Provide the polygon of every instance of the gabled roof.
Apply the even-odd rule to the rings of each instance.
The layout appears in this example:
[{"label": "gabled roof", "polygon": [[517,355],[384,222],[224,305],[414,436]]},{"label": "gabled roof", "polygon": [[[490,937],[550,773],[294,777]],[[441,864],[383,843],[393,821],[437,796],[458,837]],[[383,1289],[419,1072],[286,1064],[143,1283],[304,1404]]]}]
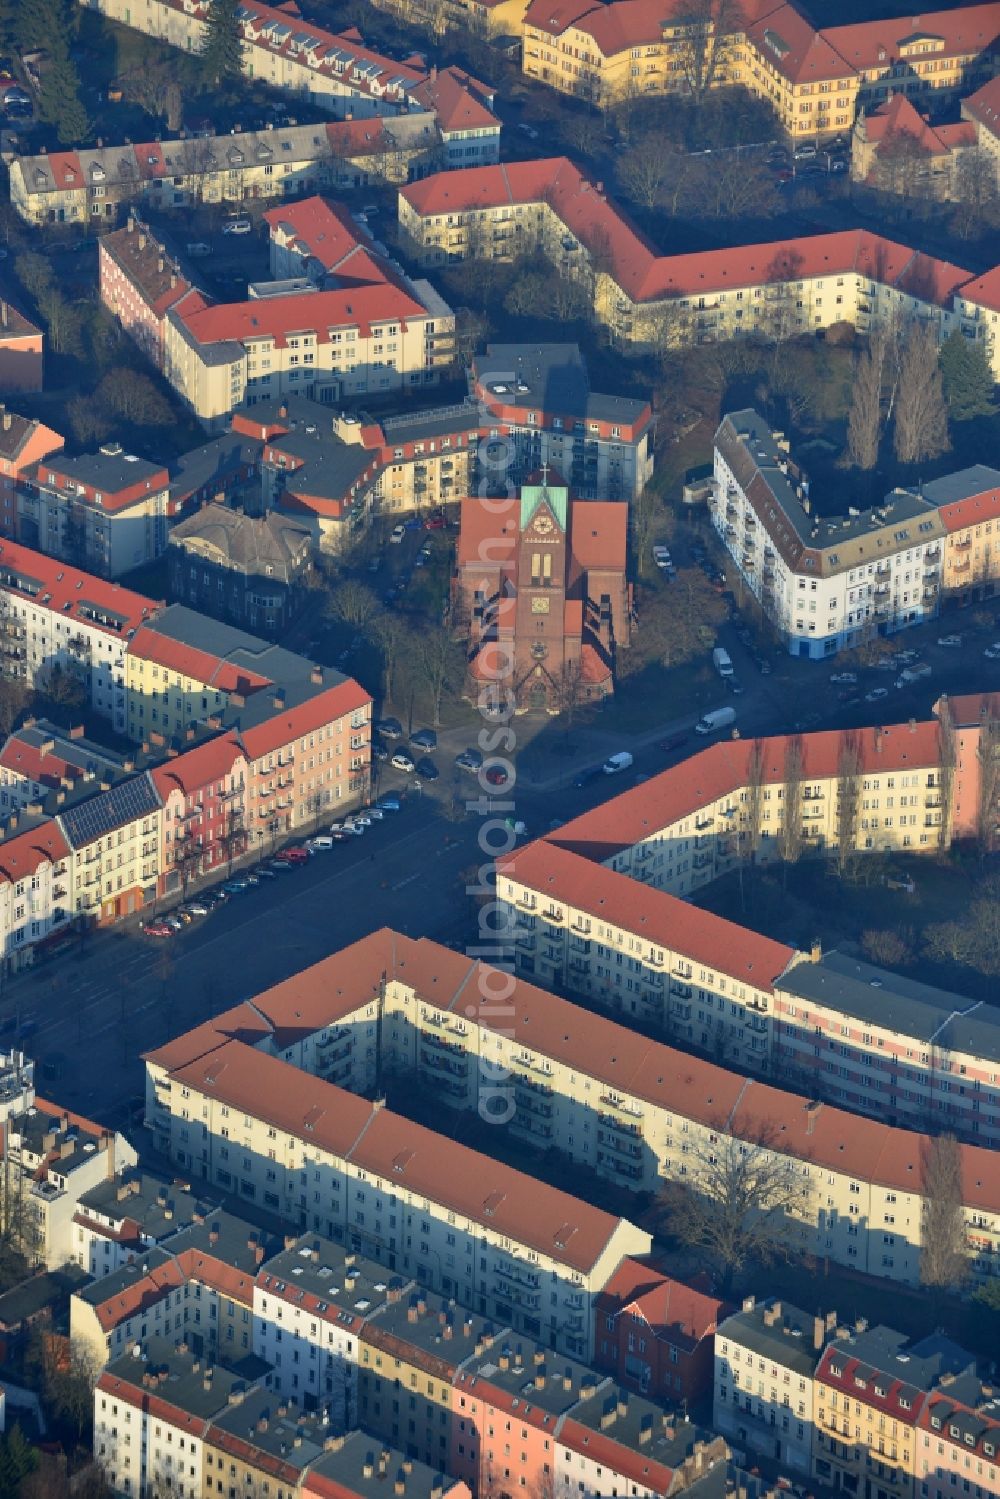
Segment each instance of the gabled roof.
[{"label": "gabled roof", "polygon": [[180,792],[185,798],[194,795],[207,785],[218,781],[231,774],[240,763],[245,763],[244,751],[235,735],[223,735],[180,754],[151,771],[152,780],[164,804],[172,793]]}]

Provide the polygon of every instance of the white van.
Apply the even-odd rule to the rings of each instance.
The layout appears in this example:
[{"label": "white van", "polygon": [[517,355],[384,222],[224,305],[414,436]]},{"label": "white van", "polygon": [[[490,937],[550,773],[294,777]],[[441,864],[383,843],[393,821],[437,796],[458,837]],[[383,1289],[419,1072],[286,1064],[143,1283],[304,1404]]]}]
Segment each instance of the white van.
[{"label": "white van", "polygon": [[695,732],[700,735],[707,735],[715,732],[730,725],[735,721],[736,715],[735,709],[731,707],[723,707],[706,713],[695,725]]},{"label": "white van", "polygon": [[633,755],[628,752],[620,752],[611,756],[602,766],[603,773],[608,775],[619,773],[631,767],[634,761]]},{"label": "white van", "polygon": [[716,647],[712,654],[713,665],[720,677],[725,678],[731,677],[734,673],[733,665],[728,653],[723,647]]}]

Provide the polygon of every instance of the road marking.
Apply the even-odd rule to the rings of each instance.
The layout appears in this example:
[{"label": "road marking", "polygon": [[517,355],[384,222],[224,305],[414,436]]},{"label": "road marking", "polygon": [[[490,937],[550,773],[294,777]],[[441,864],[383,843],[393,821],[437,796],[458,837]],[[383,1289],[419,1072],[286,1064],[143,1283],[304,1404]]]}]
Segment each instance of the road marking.
[{"label": "road marking", "polygon": [[415,871],[414,873],[395,884],[391,888],[393,892],[397,892],[422,877],[422,871]]}]

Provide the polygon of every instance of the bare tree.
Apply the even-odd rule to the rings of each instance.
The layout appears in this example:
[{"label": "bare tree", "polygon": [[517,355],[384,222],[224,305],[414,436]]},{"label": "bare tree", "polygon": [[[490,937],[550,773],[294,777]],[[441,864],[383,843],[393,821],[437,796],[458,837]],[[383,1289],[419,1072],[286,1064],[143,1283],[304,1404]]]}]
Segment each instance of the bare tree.
[{"label": "bare tree", "polygon": [[797,862],[802,850],[802,787],[804,767],[804,749],[801,735],[793,735],[786,738],[783,771],[783,802],[779,841],[780,856],[786,866]]},{"label": "bare tree", "polygon": [[429,693],[432,707],[432,723],[437,728],[441,723],[441,708],[445,692],[450,689],[459,690],[465,685],[466,665],[464,652],[445,626],[432,626],[421,632],[414,642],[415,666]]},{"label": "bare tree", "polygon": [[962,1151],[954,1134],[944,1134],[926,1139],[922,1154],[921,1284],[941,1290],[955,1289],[968,1274],[967,1242],[963,1210],[962,1173]]},{"label": "bare tree", "polygon": [[667,175],[669,158],[663,142],[657,135],[651,133],[638,139],[619,157],[616,169],[619,182],[626,193],[637,202],[648,208],[655,206]]},{"label": "bare tree", "polygon": [[1000,183],[996,159],[990,154],[977,147],[962,152],[958,159],[950,195],[956,200],[956,209],[951,221],[955,231],[963,238],[969,237],[982,229],[985,224],[995,224],[1000,203]]},{"label": "bare tree", "polygon": [[397,665],[411,626],[404,617],[392,611],[384,611],[375,618],[372,628],[375,641],[382,658],[382,682],[383,698],[387,703],[393,700]]},{"label": "bare tree", "polygon": [[837,840],[836,858],[838,872],[841,877],[850,877],[856,865],[858,853],[859,818],[862,784],[863,755],[860,737],[855,731],[847,731],[842,734],[838,752],[836,824]]},{"label": "bare tree", "polygon": [[750,745],[748,757],[746,791],[740,818],[739,844],[740,852],[739,875],[741,903],[744,899],[744,867],[753,870],[760,844],[763,816],[763,791],[765,776],[765,753],[761,739],[754,739]]},{"label": "bare tree", "polygon": [[995,849],[1000,818],[1000,699],[992,697],[987,700],[981,721],[977,751],[978,775],[978,790],[976,814],[976,835],[980,857],[985,858]]},{"label": "bare tree", "polygon": [[768,1124],[731,1134],[733,1126],[726,1120],[686,1151],[687,1181],[666,1184],[660,1198],[668,1231],[685,1245],[705,1255],[719,1270],[724,1291],[728,1291],[736,1275],[751,1262],[767,1263],[789,1257],[800,1249],[800,1227],[807,1214],[812,1194],[810,1178],[801,1161],[780,1152],[778,1130]]},{"label": "bare tree", "polygon": [[847,451],[851,463],[860,469],[871,470],[877,465],[883,425],[883,410],[884,388],[889,341],[888,333],[882,328],[875,328],[869,335],[868,348],[856,358],[853,375],[852,396],[847,432]]},{"label": "bare tree", "polygon": [[929,323],[919,323],[911,326],[901,349],[895,410],[894,441],[896,457],[902,463],[915,463],[939,456],[950,448],[946,406],[944,397],[936,331]]},{"label": "bare tree", "polygon": [[873,184],[878,190],[906,198],[910,204],[927,196],[930,189],[929,173],[930,151],[908,130],[892,130],[878,147],[873,175]]},{"label": "bare tree", "polygon": [[363,628],[369,625],[381,611],[381,604],[375,592],[364,582],[349,577],[340,582],[331,590],[326,606],[326,611],[330,618],[356,628]]},{"label": "bare tree", "polygon": [[674,36],[669,59],[678,65],[689,93],[696,105],[700,105],[711,88],[727,81],[733,53],[746,24],[739,0],[689,0],[673,23]]},{"label": "bare tree", "polygon": [[579,709],[585,700],[586,692],[580,659],[578,657],[566,661],[555,683],[555,706],[562,719],[562,725],[567,739],[570,734]]},{"label": "bare tree", "polygon": [[939,754],[938,784],[941,804],[938,834],[938,847],[943,851],[950,847],[951,839],[954,777],[957,759],[954,717],[948,697],[942,696],[938,710],[938,729],[937,733]]}]

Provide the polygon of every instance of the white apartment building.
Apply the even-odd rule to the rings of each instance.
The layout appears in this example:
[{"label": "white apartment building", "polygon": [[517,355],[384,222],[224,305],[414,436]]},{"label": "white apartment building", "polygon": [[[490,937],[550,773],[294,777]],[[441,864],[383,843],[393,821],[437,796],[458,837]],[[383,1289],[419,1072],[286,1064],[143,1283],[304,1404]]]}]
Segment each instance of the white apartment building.
[{"label": "white apartment building", "polygon": [[56,454],[38,467],[32,480],[22,483],[17,492],[17,536],[23,544],[87,569],[101,578],[116,578],[133,569],[155,561],[164,551],[167,540],[170,503],[168,469],[123,452],[120,444],[108,443],[99,452],[69,459]]},{"label": "white apartment building", "polygon": [[821,518],[814,513],[808,478],[790,457],[787,443],[753,410],[728,413],[716,434],[710,516],[744,581],[793,656],[824,660],[843,650],[922,622],[938,613],[946,532],[938,507],[914,492],[895,490],[870,512],[851,509],[845,517]]},{"label": "white apartment building", "polygon": [[342,1245],[313,1234],[303,1236],[260,1267],[253,1294],[253,1352],[271,1365],[267,1386],[284,1397],[293,1399],[307,1411],[325,1407],[330,1411],[332,1428],[339,1433],[358,1425],[359,1336],[366,1321],[389,1301],[399,1300],[407,1283],[396,1277],[387,1278],[384,1267],[346,1250]]},{"label": "white apartment building", "polygon": [[741,1309],[722,1322],[716,1331],[712,1424],[739,1452],[760,1454],[793,1473],[809,1475],[812,1469],[813,1423],[815,1375],[822,1353],[836,1329],[836,1316],[812,1316],[791,1305],[774,1299],[758,1304],[752,1296],[744,1300]]},{"label": "white apartment building", "polygon": [[86,686],[90,708],[110,721],[117,732],[126,732],[125,660],[130,634],[155,613],[157,606],[150,600],[9,540],[0,542],[0,607],[4,624],[6,673],[34,686],[40,675],[56,665],[77,675]]},{"label": "white apartment building", "polygon": [[67,930],[73,915],[71,888],[72,851],[57,825],[50,820],[29,816],[19,821],[19,831],[9,833],[0,846],[0,957],[9,971],[17,971],[33,961],[36,944]]},{"label": "white apartment building", "polygon": [[[355,945],[222,1019],[227,1034],[237,1025],[257,1048],[242,1058],[223,1040],[208,1064],[188,1064],[185,1037],[149,1059],[147,1115],[159,1142],[186,1169],[196,1165],[211,1180],[297,1209],[301,1228],[324,1234],[460,1301],[534,1335],[545,1319],[545,1271],[567,1277],[536,1248],[548,1237],[540,1220],[514,1266],[501,1254],[478,1265],[464,1235],[471,1232],[470,1208],[448,1207],[449,1177],[460,1180],[461,1164],[442,1163],[420,1226],[400,1209],[410,1159],[395,1129],[396,1155],[386,1164],[378,1134],[390,1131],[393,1119],[344,1094],[337,1129],[350,1142],[351,1191],[362,1191],[355,1203],[341,1196],[348,1169],[330,1170],[332,1150],[321,1154],[314,1124],[304,1182],[294,1174],[304,1120],[323,1105],[301,1071],[299,1107],[263,1130],[257,1105],[242,1104],[204,1127],[210,1137],[227,1128],[243,1148],[224,1136],[211,1146],[200,1131],[207,1076],[225,1076],[242,1087],[287,1025],[290,1005],[301,1031],[368,1029],[366,1009],[374,998],[381,1014],[381,1066],[415,1072],[449,1107],[476,1110],[540,1149],[557,1148],[584,1169],[636,1190],[656,1191],[662,1181],[697,1173],[700,1154],[730,1131],[752,1138],[763,1120],[771,1131],[780,1123],[782,1151],[802,1162],[808,1181],[801,1216],[789,1229],[804,1249],[871,1272],[915,1283],[920,1271],[922,1136],[743,1076],[629,1030],[520,980],[501,1006],[490,1007],[491,971],[434,945],[382,932]],[[990,1176],[988,1151],[968,1145],[967,1203],[976,1274],[994,1274],[1000,1235],[1000,1205]],[[740,980],[717,974],[727,1007],[752,985],[768,1001],[766,973],[752,966],[759,950],[743,945]],[[496,1221],[501,1204],[485,1178],[473,1198],[498,1250],[513,1240]],[[567,1289],[580,1288],[567,1336],[587,1326],[588,1290],[597,1272],[585,1269]],[[580,914],[545,892],[570,927]],[[725,1022],[749,1027],[738,1001]],[[409,1143],[416,1159],[427,1140],[419,1131]],[[401,1232],[410,1228],[413,1254],[402,1253]],[[261,1173],[258,1158],[263,1148],[275,1153]],[[498,1203],[492,1215],[481,1208],[487,1197]],[[507,884],[498,897],[517,905]],[[536,895],[525,887],[519,911]],[[364,1169],[370,1187],[354,1187]],[[503,1211],[516,1208],[510,1192]]]},{"label": "white apartment building", "polygon": [[[238,1185],[241,1195],[291,1219],[443,1294],[577,1356],[592,1343],[595,1298],[624,1254],[649,1252],[651,1236],[633,1226],[315,1078],[242,1041],[224,1042],[207,1056],[183,1037],[147,1058],[147,1115],[159,1145],[180,1165],[223,1187]],[[513,1294],[523,1265],[538,1288],[531,1294]],[[255,1016],[250,1031],[266,1043],[267,1033]]]},{"label": "white apartment building", "polygon": [[135,1356],[130,1352],[110,1363],[100,1376],[94,1390],[93,1452],[116,1494],[135,1499],[166,1490],[182,1499],[200,1499],[204,1492],[204,1440],[211,1421],[260,1383],[215,1362],[209,1362],[166,1337],[149,1339]]}]

